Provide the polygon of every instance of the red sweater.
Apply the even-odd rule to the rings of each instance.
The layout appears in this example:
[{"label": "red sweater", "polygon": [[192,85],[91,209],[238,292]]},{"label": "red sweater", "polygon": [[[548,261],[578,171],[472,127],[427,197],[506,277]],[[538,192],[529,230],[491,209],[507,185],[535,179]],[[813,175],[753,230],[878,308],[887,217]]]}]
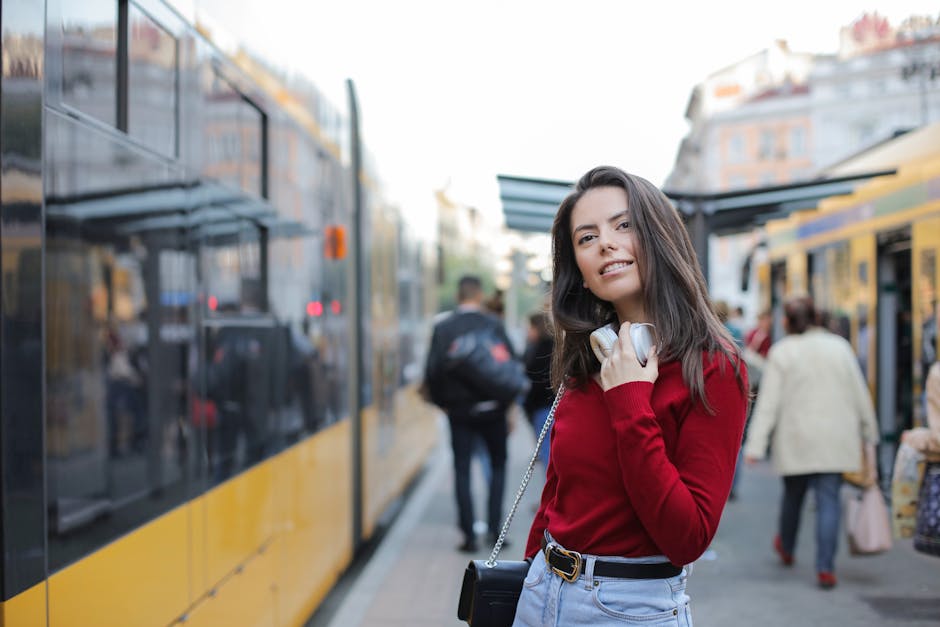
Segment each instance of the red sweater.
[{"label": "red sweater", "polygon": [[699,401],[693,404],[678,361],[661,363],[656,384],[632,381],[605,392],[593,379],[580,388],[567,390],[556,411],[552,434],[550,460],[540,506],[531,527],[525,553],[527,557],[536,554],[545,527],[563,547],[588,554],[631,557],[664,555],[676,566],[693,562],[707,549],[716,531],[730,490],[745,420],[746,394],[739,386],[732,366],[725,357],[706,358],[704,366],[705,391],[714,414],[709,414]]}]

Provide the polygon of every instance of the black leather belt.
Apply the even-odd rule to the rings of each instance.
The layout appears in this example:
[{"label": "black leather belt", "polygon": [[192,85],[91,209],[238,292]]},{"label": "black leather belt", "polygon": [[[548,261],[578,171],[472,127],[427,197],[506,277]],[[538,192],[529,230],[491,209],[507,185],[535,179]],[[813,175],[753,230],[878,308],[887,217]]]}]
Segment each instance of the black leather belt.
[{"label": "black leather belt", "polygon": [[[661,579],[674,577],[682,573],[682,568],[667,562],[661,563],[629,563],[609,561],[598,558],[595,560],[593,573],[594,577],[604,577],[634,579]],[[542,538],[541,547],[550,569],[567,581],[574,582],[581,574],[584,560],[580,553],[565,549],[552,542]]]}]

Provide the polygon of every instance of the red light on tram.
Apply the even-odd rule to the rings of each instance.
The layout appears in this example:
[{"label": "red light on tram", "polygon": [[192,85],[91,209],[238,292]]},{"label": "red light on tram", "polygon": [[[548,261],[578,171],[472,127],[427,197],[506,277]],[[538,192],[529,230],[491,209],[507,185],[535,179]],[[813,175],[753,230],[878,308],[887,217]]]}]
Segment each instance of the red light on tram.
[{"label": "red light on tram", "polygon": [[306,306],[306,312],[308,316],[315,317],[320,317],[323,313],[323,306],[321,302],[317,301],[309,301]]},{"label": "red light on tram", "polygon": [[208,306],[211,311],[216,311],[218,308],[218,301],[217,297],[211,295],[208,299]]},{"label": "red light on tram", "polygon": [[333,314],[338,315],[341,313],[342,309],[341,303],[337,300],[332,300],[330,307]]}]

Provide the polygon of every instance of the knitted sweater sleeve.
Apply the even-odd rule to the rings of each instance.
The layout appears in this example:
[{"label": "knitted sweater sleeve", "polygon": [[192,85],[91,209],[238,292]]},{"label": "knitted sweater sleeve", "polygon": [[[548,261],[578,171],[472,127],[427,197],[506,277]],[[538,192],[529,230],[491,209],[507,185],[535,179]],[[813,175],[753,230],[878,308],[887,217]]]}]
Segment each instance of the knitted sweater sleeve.
[{"label": "knitted sweater sleeve", "polygon": [[617,448],[623,485],[645,529],[669,561],[678,565],[694,562],[707,549],[717,529],[731,486],[746,413],[746,394],[740,387],[730,364],[725,360],[721,368],[713,361],[705,367],[705,391],[714,413],[709,413],[700,402],[694,402],[682,421],[672,459],[668,458],[660,426],[651,407],[652,384],[645,382],[626,383],[605,392],[605,399],[617,439]]}]

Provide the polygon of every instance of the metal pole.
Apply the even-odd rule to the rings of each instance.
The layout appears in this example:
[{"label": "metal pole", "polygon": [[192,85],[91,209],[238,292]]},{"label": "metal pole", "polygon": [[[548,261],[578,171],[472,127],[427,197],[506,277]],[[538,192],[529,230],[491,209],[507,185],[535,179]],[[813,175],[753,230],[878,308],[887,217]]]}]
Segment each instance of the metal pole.
[{"label": "metal pole", "polygon": [[362,404],[363,362],[362,340],[363,308],[360,282],[362,275],[362,222],[363,202],[360,178],[362,163],[360,139],[358,104],[354,83],[350,78],[346,80],[350,114],[351,179],[353,198],[351,224],[352,254],[349,285],[349,291],[352,316],[350,339],[350,346],[354,367],[350,382],[351,387],[350,404],[352,435],[352,538],[354,550],[362,540],[362,513],[363,480],[362,471],[363,451]]}]

